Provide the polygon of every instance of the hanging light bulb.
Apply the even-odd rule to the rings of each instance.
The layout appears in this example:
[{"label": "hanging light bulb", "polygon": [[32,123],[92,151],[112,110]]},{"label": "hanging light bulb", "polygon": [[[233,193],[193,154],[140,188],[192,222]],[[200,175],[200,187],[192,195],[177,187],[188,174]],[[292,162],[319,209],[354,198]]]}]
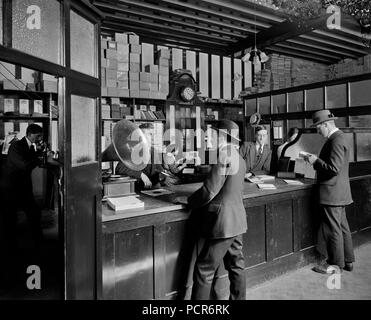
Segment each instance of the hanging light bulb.
[{"label": "hanging light bulb", "polygon": [[257,52],[256,52],[253,58],[253,62],[254,66],[256,66],[260,64],[260,60],[258,55]]},{"label": "hanging light bulb", "polygon": [[268,61],[269,60],[269,56],[268,56],[263,52],[261,50],[260,55],[260,59],[262,63],[264,63]]}]

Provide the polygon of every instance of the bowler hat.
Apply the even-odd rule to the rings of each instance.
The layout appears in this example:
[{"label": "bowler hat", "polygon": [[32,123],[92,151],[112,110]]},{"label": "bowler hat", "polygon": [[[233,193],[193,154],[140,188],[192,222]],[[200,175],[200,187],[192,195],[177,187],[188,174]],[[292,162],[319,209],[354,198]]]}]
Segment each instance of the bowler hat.
[{"label": "bowler hat", "polygon": [[238,125],[234,122],[230,120],[226,119],[222,119],[211,125],[211,127],[227,134],[233,138],[239,141],[240,141],[237,134],[239,129]]},{"label": "bowler hat", "polygon": [[334,120],[339,119],[333,115],[329,110],[318,110],[320,111],[316,111],[312,116],[312,118],[313,122],[312,127],[314,127],[321,123],[332,120]]}]

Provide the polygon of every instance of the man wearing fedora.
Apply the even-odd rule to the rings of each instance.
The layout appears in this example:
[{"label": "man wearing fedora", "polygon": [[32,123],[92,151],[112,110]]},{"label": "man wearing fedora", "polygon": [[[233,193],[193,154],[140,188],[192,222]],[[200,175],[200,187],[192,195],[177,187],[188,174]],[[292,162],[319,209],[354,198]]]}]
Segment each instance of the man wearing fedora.
[{"label": "man wearing fedora", "polygon": [[334,268],[330,265],[335,265],[342,269],[349,271],[353,271],[354,254],[351,234],[346,215],[345,206],[353,202],[351,194],[349,179],[349,147],[342,131],[337,128],[334,121],[337,119],[329,110],[319,110],[313,114],[313,127],[316,127],[318,133],[322,136],[327,139],[318,157],[315,155],[309,155],[304,158],[311,164],[317,172],[317,179],[319,186],[319,197],[321,212],[321,220],[318,235],[318,241],[317,248],[324,260],[312,270],[321,273],[331,273],[335,272]]},{"label": "man wearing fedora", "polygon": [[247,228],[246,214],[243,202],[243,191],[245,168],[245,164],[238,151],[238,125],[232,121],[223,119],[211,130],[211,140],[213,145],[218,147],[217,163],[211,165],[211,169],[202,186],[187,199],[188,206],[192,211],[192,215],[198,224],[200,235],[205,241],[201,251],[196,260],[193,275],[192,299],[199,300],[207,300],[211,298],[220,298],[220,294],[214,291],[222,262],[228,272],[230,283],[230,299],[243,300],[246,295],[246,283],[244,271],[244,258],[242,250],[242,234],[246,232]]}]

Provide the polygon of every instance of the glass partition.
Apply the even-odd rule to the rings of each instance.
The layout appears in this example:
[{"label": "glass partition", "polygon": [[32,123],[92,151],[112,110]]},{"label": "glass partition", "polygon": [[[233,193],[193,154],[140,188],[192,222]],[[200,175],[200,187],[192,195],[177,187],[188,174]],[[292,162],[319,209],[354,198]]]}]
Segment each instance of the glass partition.
[{"label": "glass partition", "polygon": [[61,64],[61,44],[62,40],[61,27],[62,14],[60,1],[55,0],[13,0],[12,5],[12,47],[26,53],[46,60],[54,63]]},{"label": "glass partition", "polygon": [[72,166],[75,166],[94,161],[96,161],[96,103],[95,99],[83,97],[81,96],[71,95],[71,150]]},{"label": "glass partition", "polygon": [[320,88],[310,89],[311,90],[306,90],[306,110],[319,110],[324,108],[323,93],[323,89],[321,86]]},{"label": "glass partition", "polygon": [[359,116],[350,116],[350,127],[359,128],[371,128],[371,115],[363,115]]},{"label": "glass partition", "polygon": [[371,136],[370,132],[366,132],[368,133],[356,133],[357,149],[357,161],[367,161],[371,160]]},{"label": "glass partition", "polygon": [[270,114],[271,106],[270,100],[270,96],[265,96],[267,97],[262,97],[258,98],[259,104],[259,112],[261,115],[265,115]]},{"label": "glass partition", "polygon": [[273,102],[273,109],[272,107],[273,113],[285,113],[286,111],[286,94],[280,94],[278,95],[273,95],[273,99],[272,104]]},{"label": "glass partition", "polygon": [[296,92],[292,92],[288,93],[288,112],[300,112],[304,111],[304,100],[303,91],[300,91]]},{"label": "glass partition", "polygon": [[300,129],[300,128],[304,128],[304,119],[295,119],[293,120],[288,120],[288,125],[287,130],[288,132],[290,128],[296,127]]},{"label": "glass partition", "polygon": [[71,40],[70,42],[71,46],[71,68],[77,71],[96,77],[97,75],[97,55],[95,41],[96,43],[96,33],[94,24],[89,21],[83,17],[71,10],[70,16],[71,30],[70,34]]},{"label": "glass partition", "polygon": [[326,140],[321,136],[317,133],[305,133],[303,134],[302,134],[299,140],[293,145],[287,148],[285,155],[286,157],[290,157],[291,159],[295,159],[299,158],[299,151],[303,151],[318,155],[320,152],[322,147]]},{"label": "glass partition", "polygon": [[329,86],[325,88],[327,96],[327,106],[326,104],[327,109],[338,108],[342,108],[347,107],[347,88],[346,84],[338,84],[340,85]]},{"label": "glass partition", "polygon": [[370,80],[366,80],[357,82],[351,82],[350,85],[350,106],[366,106],[371,105],[371,79],[368,79]]},{"label": "glass partition", "polygon": [[344,128],[347,127],[347,118],[345,117],[337,117],[339,118],[335,120],[335,122],[336,126],[340,128]]},{"label": "glass partition", "polygon": [[245,102],[245,116],[249,116],[257,112],[257,102],[256,98],[252,98],[254,99],[245,99],[244,104]]}]

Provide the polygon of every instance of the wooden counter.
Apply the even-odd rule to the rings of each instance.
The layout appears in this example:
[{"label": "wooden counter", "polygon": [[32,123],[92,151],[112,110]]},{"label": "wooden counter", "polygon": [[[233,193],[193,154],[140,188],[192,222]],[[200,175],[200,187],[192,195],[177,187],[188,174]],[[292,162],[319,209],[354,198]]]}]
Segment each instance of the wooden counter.
[{"label": "wooden counter", "polygon": [[[201,183],[173,186],[174,194],[154,198],[140,194],[145,203],[144,209],[121,212],[115,212],[103,204],[103,255],[102,259],[103,279],[102,299],[169,299],[189,297],[194,259],[202,244],[202,240],[196,241],[193,236],[192,227],[189,223],[189,212],[181,205],[172,203],[175,197],[181,195],[189,195],[202,185]],[[301,186],[288,185],[280,179],[275,179],[276,190],[261,190],[254,184],[246,183],[244,187],[244,202],[248,223],[248,230],[244,235],[244,252],[246,268],[247,285],[251,286],[294,268],[307,264],[314,259],[314,248],[318,223],[315,186],[311,180],[301,180],[305,184]],[[350,179],[354,203],[346,208],[351,231],[356,232],[371,226],[371,176]],[[221,283],[223,291],[227,292],[228,284],[224,269]]]}]

